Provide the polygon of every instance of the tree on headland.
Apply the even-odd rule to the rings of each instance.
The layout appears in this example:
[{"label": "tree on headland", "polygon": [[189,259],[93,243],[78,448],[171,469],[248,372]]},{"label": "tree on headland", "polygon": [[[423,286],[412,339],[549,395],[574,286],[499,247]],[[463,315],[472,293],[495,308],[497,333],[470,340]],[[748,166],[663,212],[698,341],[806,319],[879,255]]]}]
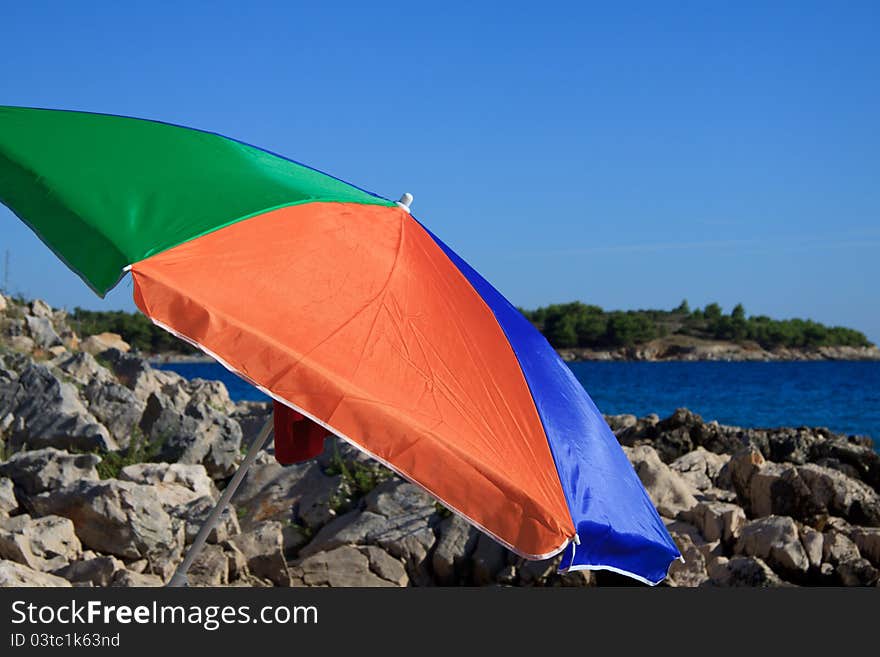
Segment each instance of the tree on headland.
[{"label": "tree on headland", "polygon": [[558,348],[577,348],[610,349],[638,345],[668,334],[737,342],[755,342],[765,349],[786,348],[808,349],[826,346],[843,346],[862,347],[871,345],[864,334],[856,330],[839,326],[829,327],[813,321],[800,319],[775,320],[763,315],[748,317],[743,304],[738,302],[726,316],[717,302],[709,303],[702,310],[698,308],[691,311],[685,299],[679,306],[670,311],[655,310],[605,311],[600,307],[579,302],[552,305],[532,310],[520,310],[547,338],[552,345]]},{"label": "tree on headland", "polygon": [[722,316],[722,311],[721,307],[718,303],[712,302],[714,303],[707,304],[703,310],[703,314],[706,319],[711,321],[716,320]]}]

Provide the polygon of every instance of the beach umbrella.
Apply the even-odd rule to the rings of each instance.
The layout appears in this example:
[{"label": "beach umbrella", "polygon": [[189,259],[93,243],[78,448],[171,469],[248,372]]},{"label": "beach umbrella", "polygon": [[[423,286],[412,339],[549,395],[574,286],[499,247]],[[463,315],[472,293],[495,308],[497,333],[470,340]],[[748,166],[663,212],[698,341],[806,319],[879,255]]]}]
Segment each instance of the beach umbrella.
[{"label": "beach umbrella", "polygon": [[[409,193],[394,202],[276,154],[212,133],[159,122],[82,112],[0,107],[0,199],[100,296],[130,271],[136,306],[156,324],[192,344],[266,393],[275,401],[279,459],[289,461],[314,455],[325,431],[343,439],[413,483],[522,558],[539,560],[563,553],[561,569],[607,569],[653,584],[662,580],[679,553],[631,465],[590,397],[545,339],[494,287],[411,214]],[[272,430],[268,421],[214,509],[216,519]],[[208,521],[172,581],[178,585],[211,528]]]}]

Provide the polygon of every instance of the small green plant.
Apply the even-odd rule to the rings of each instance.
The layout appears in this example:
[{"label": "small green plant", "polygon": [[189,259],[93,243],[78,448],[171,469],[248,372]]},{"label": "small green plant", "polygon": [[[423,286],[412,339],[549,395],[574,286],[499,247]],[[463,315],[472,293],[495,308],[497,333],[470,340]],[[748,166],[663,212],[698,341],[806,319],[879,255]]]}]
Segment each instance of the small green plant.
[{"label": "small green plant", "polygon": [[135,426],[132,430],[128,448],[115,452],[98,453],[102,460],[96,467],[100,479],[108,479],[117,478],[124,467],[154,460],[160,453],[164,440],[149,442],[139,427]]},{"label": "small green plant", "polygon": [[339,476],[341,481],[340,489],[328,500],[329,508],[338,515],[342,514],[356,505],[357,501],[391,476],[391,472],[382,466],[372,462],[348,461],[341,456],[338,449],[338,443],[334,443],[333,456],[324,471],[329,476]]},{"label": "small green plant", "polygon": [[307,541],[311,539],[314,533],[311,528],[291,518],[288,518],[281,521],[283,526],[293,529],[299,532],[305,539]]},{"label": "small green plant", "polygon": [[329,475],[340,475],[345,488],[349,490],[353,498],[358,498],[365,495],[383,481],[389,478],[391,473],[386,469],[376,464],[356,461],[347,461],[343,459],[338,450],[338,443],[334,443],[334,452],[329,465],[324,472]]},{"label": "small green plant", "polygon": [[341,515],[350,509],[353,505],[353,501],[351,497],[345,494],[344,490],[331,496],[328,501],[328,508],[337,516]]}]

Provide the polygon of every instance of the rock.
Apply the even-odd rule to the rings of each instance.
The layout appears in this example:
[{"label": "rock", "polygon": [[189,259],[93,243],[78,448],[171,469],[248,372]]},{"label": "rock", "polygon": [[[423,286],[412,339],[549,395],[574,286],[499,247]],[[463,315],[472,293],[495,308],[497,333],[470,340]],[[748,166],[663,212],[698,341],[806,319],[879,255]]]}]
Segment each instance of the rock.
[{"label": "rock", "polygon": [[228,541],[222,545],[227,558],[228,576],[230,582],[235,581],[247,580],[251,577],[247,563],[247,557],[232,543]]},{"label": "rock", "polygon": [[70,587],[71,585],[68,581],[60,577],[54,575],[33,570],[21,564],[7,560],[0,560],[0,587]]},{"label": "rock", "polygon": [[123,569],[124,570],[117,570],[113,575],[110,586],[115,587],[135,587],[139,588],[150,587],[160,587],[164,585],[163,579],[157,575],[136,573],[132,571]]},{"label": "rock", "polygon": [[346,496],[348,489],[341,475],[328,476],[322,472],[320,467],[312,467],[295,488],[290,490],[290,499],[297,502],[295,513],[298,519],[307,527],[313,529],[321,527],[336,516],[334,505],[336,501]]},{"label": "rock", "polygon": [[239,424],[242,431],[242,444],[251,445],[259,432],[272,413],[272,404],[265,402],[255,402],[246,401],[235,404],[235,408],[230,415]]},{"label": "rock", "polygon": [[703,423],[702,418],[687,409],[679,408],[669,417],[659,422],[656,426],[656,433],[653,442],[653,446],[664,463],[670,463],[683,455],[692,451],[695,446],[691,433],[692,428]]},{"label": "rock", "polygon": [[24,335],[26,329],[26,325],[24,320],[18,317],[18,313],[15,313],[15,317],[6,317],[1,325],[0,323],[0,329],[2,329],[2,337],[9,338]]},{"label": "rock", "polygon": [[790,575],[796,576],[807,572],[810,563],[800,539],[797,526],[791,518],[778,516],[770,516],[749,522],[745,525],[735,547],[735,553],[756,557],[766,561],[771,567],[775,567]]},{"label": "rock", "polygon": [[821,565],[823,553],[823,534],[807,526],[799,525],[799,532],[800,539],[808,558],[811,567],[817,568]]},{"label": "rock", "polygon": [[659,422],[659,417],[655,414],[651,414],[632,423],[628,420],[619,421],[611,420],[615,426],[613,430],[619,442],[622,446],[634,447],[643,444],[650,444],[656,434],[656,426]]},{"label": "rock", "polygon": [[[456,583],[460,578],[463,568],[474,549],[476,545],[479,534],[473,526],[458,515],[452,515],[439,523],[439,538],[432,556],[432,566],[434,577],[440,585],[450,585]],[[532,563],[544,563],[542,562],[528,562]],[[533,574],[530,569],[529,575]]]},{"label": "rock", "polygon": [[709,561],[707,569],[711,582],[717,586],[732,587],[778,587],[784,584],[780,578],[774,573],[766,563],[759,558],[751,557],[736,556],[729,559],[725,557],[717,557]]},{"label": "rock", "polygon": [[244,510],[244,525],[246,530],[256,523],[271,519],[287,523],[295,520],[312,529],[318,529],[336,516],[333,502],[346,494],[340,476],[326,476],[319,464],[313,461],[283,467],[274,460],[270,463],[254,466],[235,497],[236,506]]},{"label": "rock", "polygon": [[782,429],[768,436],[768,451],[767,458],[772,461],[779,462],[787,462],[800,465],[805,463],[809,460],[812,447],[820,438],[808,430],[802,429]]},{"label": "rock", "polygon": [[0,313],[4,312],[6,311],[8,307],[8,303],[5,298],[4,295],[0,294]]},{"label": "rock", "polygon": [[82,584],[88,583],[96,587],[106,587],[111,585],[113,576],[116,571],[126,569],[123,562],[111,556],[89,554],[93,555],[74,562],[55,571],[55,574],[73,583]]},{"label": "rock", "polygon": [[378,548],[369,546],[361,547],[343,545],[326,552],[319,552],[303,559],[291,568],[294,585],[309,586],[356,587],[375,587],[406,586],[407,576],[403,565]]},{"label": "rock", "polygon": [[[173,516],[180,519],[185,525],[185,540],[188,545],[193,541],[215,506],[215,498],[205,495],[178,506],[169,508],[169,513]],[[223,543],[241,532],[236,513],[231,507],[227,507],[223,511],[217,523],[209,534],[207,539],[208,543]]]},{"label": "rock", "polygon": [[388,524],[388,519],[384,516],[368,511],[353,510],[336,518],[325,525],[299,553],[300,557],[306,557],[316,553],[330,551],[342,545],[357,545],[366,544],[375,536],[382,532]]},{"label": "rock", "polygon": [[805,519],[810,517],[821,510],[814,502],[812,493],[801,477],[796,466],[789,464],[781,464],[765,461],[760,452],[752,445],[735,454],[728,465],[728,470],[732,484],[740,501],[750,515],[760,517],[772,515],[782,515]]},{"label": "rock", "polygon": [[848,536],[852,535],[853,528],[851,524],[842,518],[831,516],[821,517],[816,528],[823,532],[832,531],[836,531]]},{"label": "rock", "polygon": [[747,522],[743,509],[731,503],[714,502],[700,502],[692,509],[682,514],[683,519],[694,524],[699,530],[705,539],[710,542],[720,540],[727,545],[738,538],[743,527]]},{"label": "rock", "polygon": [[377,545],[404,562],[411,580],[417,585],[428,584],[431,580],[426,557],[437,540],[431,525],[436,512],[433,500],[411,484],[395,479],[390,479],[377,486],[365,497],[365,511],[354,510],[339,517],[322,527],[309,544],[300,550],[300,557],[307,557],[318,552],[332,550],[341,545]]},{"label": "rock", "polygon": [[752,513],[757,516],[784,515],[805,518],[819,511],[812,503],[809,489],[799,476],[798,469],[790,464],[778,464],[767,461],[751,479],[749,505]]},{"label": "rock", "polygon": [[236,504],[241,508],[247,509],[245,525],[271,518],[285,522],[294,521],[298,524],[313,530],[320,528],[352,504],[352,484],[345,482],[340,474],[327,475],[319,462],[311,461],[289,466],[281,466],[273,460],[254,467],[253,472],[237,495]]},{"label": "rock", "polygon": [[227,556],[223,548],[217,545],[206,545],[191,566],[187,574],[188,585],[196,587],[217,586],[223,586],[229,584],[229,568]]},{"label": "rock", "polygon": [[42,349],[49,349],[49,348],[62,345],[62,340],[55,330],[50,319],[42,317],[28,316],[24,317],[31,338],[34,342],[35,346]]},{"label": "rock", "polygon": [[695,540],[705,542],[705,540],[697,527],[683,520],[660,516],[670,534],[680,534],[688,536]]},{"label": "rock", "polygon": [[250,531],[233,537],[228,541],[244,554],[250,572],[259,577],[264,577],[279,586],[290,586],[291,576],[283,552],[283,543],[281,523],[276,521],[265,521]]},{"label": "rock", "polygon": [[128,447],[138,428],[139,422],[146,405],[138,399],[131,390],[116,381],[102,381],[96,378],[91,381],[83,391],[83,395],[87,401],[89,411],[108,429],[115,440],[121,447]]},{"label": "rock", "polygon": [[723,502],[737,504],[738,502],[738,498],[735,492],[728,489],[712,487],[704,491],[699,491],[694,494],[698,501],[715,502]]},{"label": "rock", "polygon": [[564,587],[591,587],[596,585],[596,578],[594,572],[587,570],[576,570],[558,574],[558,580],[560,585]]},{"label": "rock", "polygon": [[661,515],[674,517],[679,513],[693,508],[697,503],[691,488],[683,478],[662,462],[658,454],[652,447],[644,445],[631,448],[623,448],[643,484]]},{"label": "rock", "polygon": [[190,401],[183,412],[177,410],[172,399],[161,393],[153,392],[149,397],[139,426],[150,442],[158,447],[158,458],[165,461],[204,465],[211,477],[222,478],[231,475],[240,459],[241,431],[238,424],[225,415],[202,402]]},{"label": "rock", "polygon": [[230,399],[228,391],[225,385],[222,381],[214,380],[207,380],[199,378],[195,378],[190,380],[186,381],[185,385],[192,403],[199,404],[204,404],[225,415],[233,413],[236,409],[235,403]]},{"label": "rock", "polygon": [[0,477],[0,516],[11,513],[17,510],[18,506],[18,503],[14,493],[14,485],[11,479],[4,477]]},{"label": "rock", "polygon": [[85,407],[72,384],[59,381],[45,364],[32,364],[21,373],[15,386],[0,391],[0,417],[9,412],[22,422],[13,425],[9,443],[15,450],[26,445],[32,450],[43,447],[72,448],[85,451],[101,450],[110,452],[118,447],[107,430]]},{"label": "rock", "polygon": [[851,535],[861,555],[867,558],[874,565],[880,567],[880,528],[865,528],[859,527],[854,529]]},{"label": "rock", "polygon": [[201,505],[213,506],[214,498],[210,496],[202,496],[186,487],[175,483],[166,483],[162,482],[149,485],[155,492],[163,507],[172,517],[180,517],[181,513],[188,514],[191,512],[190,505],[194,504],[201,499],[205,500]]},{"label": "rock", "polygon": [[70,454],[65,451],[49,447],[37,450],[16,453],[5,462],[0,464],[0,475],[8,477],[27,495],[31,496],[58,489],[82,481],[99,481],[99,476],[96,467],[100,460],[98,456],[91,454]]},{"label": "rock", "polygon": [[98,482],[81,481],[56,491],[39,495],[30,500],[32,505],[39,514],[55,514],[70,518],[74,523],[77,535],[84,545],[96,551],[113,555],[129,560],[146,558],[154,572],[166,569],[170,563],[179,558],[183,547],[183,526],[177,531],[172,525],[172,519],[164,509],[155,490],[150,486],[110,479]]},{"label": "rock", "polygon": [[673,561],[669,568],[665,583],[672,587],[697,587],[705,585],[709,580],[706,563],[706,554],[696,545],[691,537],[687,535],[675,534],[673,537],[683,558],[683,562],[679,560]]},{"label": "rock", "polygon": [[77,352],[72,354],[65,354],[54,361],[55,368],[65,376],[81,386],[87,386],[93,382],[105,382],[114,381],[113,376],[109,370],[101,365],[91,354],[84,352]]},{"label": "rock", "polygon": [[860,559],[861,556],[857,546],[852,540],[839,531],[834,530],[823,533],[823,561],[831,564],[835,566],[845,562]]},{"label": "rock", "polygon": [[182,377],[172,372],[153,369],[148,362],[134,355],[125,353],[118,349],[112,348],[100,354],[102,361],[106,361],[120,382],[131,390],[140,401],[146,403],[150,396],[155,393],[162,393],[169,397],[180,397],[180,403],[176,410],[182,411],[189,400],[189,396],[185,389],[186,382]]},{"label": "rock", "polygon": [[106,332],[90,336],[81,341],[79,346],[80,350],[88,353],[92,355],[98,355],[110,349],[115,349],[123,353],[127,353],[130,349],[130,345],[122,339],[121,335],[111,332]]},{"label": "rock", "polygon": [[478,585],[486,585],[492,583],[505,564],[506,560],[506,554],[504,548],[494,540],[484,534],[480,534],[472,558],[474,582]]},{"label": "rock", "polygon": [[766,462],[760,451],[755,447],[750,445],[734,453],[724,470],[729,478],[732,486],[741,500],[747,504],[750,500],[750,486],[752,478]]},{"label": "rock", "polygon": [[867,559],[861,558],[846,561],[838,565],[835,571],[840,582],[844,586],[877,586],[880,578],[880,573]]},{"label": "rock", "polygon": [[33,339],[27,336],[21,335],[16,335],[8,338],[7,340],[7,344],[11,350],[25,354],[31,353],[35,348],[35,343]]},{"label": "rock", "polygon": [[836,470],[812,464],[807,464],[798,468],[799,475],[809,489],[812,496],[812,503],[820,512],[824,511],[843,517],[856,524],[876,527],[880,525],[880,496],[871,487]]},{"label": "rock", "polygon": [[810,454],[810,460],[815,463],[832,465],[842,471],[848,469],[849,475],[862,480],[876,490],[880,492],[880,453],[874,450],[872,442],[862,443],[855,437],[846,438],[831,436],[813,444]]},{"label": "rock", "polygon": [[368,557],[371,572],[395,586],[407,586],[409,582],[409,578],[406,570],[403,564],[399,560],[394,558],[385,551],[375,546],[362,546],[359,550]]},{"label": "rock", "polygon": [[82,554],[82,546],[74,531],[73,523],[69,519],[53,516],[32,519],[27,515],[20,515],[8,519],[0,523],[0,558],[12,560],[23,564],[35,570],[50,572],[66,565],[72,560],[76,560]]},{"label": "rock", "polygon": [[695,450],[678,458],[670,464],[670,469],[676,472],[693,488],[700,491],[706,491],[711,489],[715,486],[721,472],[730,459],[730,455],[721,455],[712,453],[701,447],[697,447]]},{"label": "rock", "polygon": [[149,568],[149,564],[148,560],[144,559],[138,559],[127,564],[127,569],[132,572],[142,574]]},{"label": "rock", "polygon": [[30,312],[32,316],[40,318],[51,319],[53,318],[54,312],[51,306],[41,299],[34,299],[29,305]]},{"label": "rock", "polygon": [[168,463],[141,463],[124,467],[120,472],[119,479],[140,484],[156,485],[165,484],[185,488],[195,495],[189,499],[205,496],[215,499],[220,495],[213,481],[208,475],[204,466],[196,464]]},{"label": "rock", "polygon": [[638,424],[638,420],[636,416],[631,414],[624,414],[618,415],[605,416],[605,419],[612,431],[615,435]]},{"label": "rock", "polygon": [[413,582],[418,585],[430,583],[430,575],[427,566],[427,556],[436,541],[436,536],[431,526],[431,520],[437,512],[434,500],[414,485],[395,478],[384,482],[375,487],[365,498],[366,511],[376,513],[387,518],[382,529],[369,535],[369,542],[383,548],[393,556],[402,559]]}]

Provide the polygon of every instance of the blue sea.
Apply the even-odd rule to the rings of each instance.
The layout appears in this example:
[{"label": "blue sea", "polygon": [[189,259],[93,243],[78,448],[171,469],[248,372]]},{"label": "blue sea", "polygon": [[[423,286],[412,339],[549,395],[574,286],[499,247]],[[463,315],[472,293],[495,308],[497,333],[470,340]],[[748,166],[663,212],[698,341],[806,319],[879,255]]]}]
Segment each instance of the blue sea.
[{"label": "blue sea", "polygon": [[[880,443],[880,362],[578,362],[569,364],[577,378],[586,388],[601,411],[607,414],[631,413],[640,416],[654,412],[663,418],[679,407],[686,407],[702,415],[704,419],[743,427],[824,426],[835,432],[870,436]],[[263,394],[216,363],[171,363],[156,366],[175,371],[188,378],[222,379],[234,400],[267,400]]]}]

